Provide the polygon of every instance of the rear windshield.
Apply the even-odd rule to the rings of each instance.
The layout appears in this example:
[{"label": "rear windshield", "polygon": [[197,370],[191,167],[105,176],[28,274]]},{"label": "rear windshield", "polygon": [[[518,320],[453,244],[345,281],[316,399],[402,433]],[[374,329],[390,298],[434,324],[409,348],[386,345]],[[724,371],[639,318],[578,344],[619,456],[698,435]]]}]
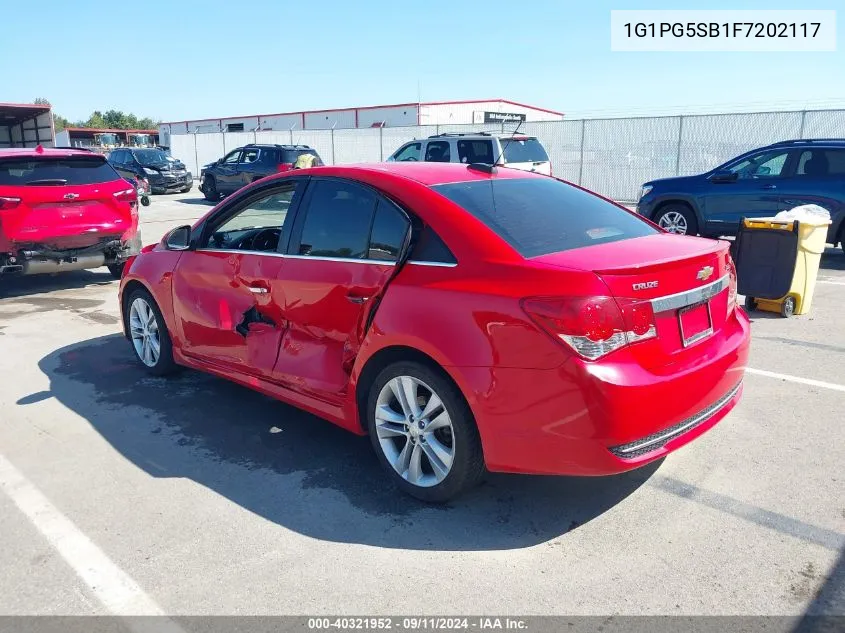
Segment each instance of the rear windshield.
[{"label": "rear windshield", "polygon": [[0,185],[15,186],[28,185],[35,186],[87,185],[114,181],[120,178],[115,170],[101,157],[82,156],[63,158],[43,158],[0,160]]},{"label": "rear windshield", "polygon": [[654,234],[660,232],[638,217],[592,194],[552,178],[530,178],[499,179],[438,185],[432,188],[463,208],[481,221],[526,258]]},{"label": "rear windshield", "polygon": [[285,149],[281,151],[281,162],[286,163],[294,163],[300,155],[309,154],[319,158],[319,157],[316,151],[312,149],[301,149],[299,150]]},{"label": "rear windshield", "polygon": [[535,138],[523,139],[519,139],[501,138],[500,141],[503,149],[504,163],[544,162],[549,160],[547,153],[539,141]]}]

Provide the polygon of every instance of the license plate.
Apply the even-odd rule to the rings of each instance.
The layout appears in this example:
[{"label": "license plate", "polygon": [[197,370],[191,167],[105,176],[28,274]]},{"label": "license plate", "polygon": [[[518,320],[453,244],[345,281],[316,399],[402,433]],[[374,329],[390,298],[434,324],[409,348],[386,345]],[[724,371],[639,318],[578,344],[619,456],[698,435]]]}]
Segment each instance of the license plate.
[{"label": "license plate", "polygon": [[709,301],[706,301],[683,308],[678,311],[678,316],[682,342],[685,348],[707,337],[713,333],[713,327],[712,318]]}]

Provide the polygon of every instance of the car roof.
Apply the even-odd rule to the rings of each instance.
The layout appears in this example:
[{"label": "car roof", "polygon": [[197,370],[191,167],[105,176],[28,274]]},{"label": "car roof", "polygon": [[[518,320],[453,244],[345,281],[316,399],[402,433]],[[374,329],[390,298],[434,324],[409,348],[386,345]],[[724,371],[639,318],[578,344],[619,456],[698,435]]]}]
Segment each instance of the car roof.
[{"label": "car roof", "polygon": [[482,132],[464,133],[442,133],[429,136],[426,140],[455,138],[462,139],[477,139],[475,140],[496,138],[500,140],[504,139],[519,140],[527,140],[531,139],[536,140],[537,136],[515,133],[504,133],[488,132],[480,131]]},{"label": "car roof", "polygon": [[105,156],[89,150],[76,149],[72,148],[0,148],[0,158],[19,157],[19,158],[38,157],[52,157],[83,156],[100,156],[105,160]]},{"label": "car roof", "polygon": [[312,172],[316,175],[320,173],[328,175],[354,177],[355,173],[388,174],[409,179],[427,186],[464,182],[501,179],[549,178],[546,176],[525,171],[499,166],[491,173],[478,169],[474,169],[462,163],[428,162],[385,162],[383,163],[367,163],[320,167],[304,170],[300,173]]}]

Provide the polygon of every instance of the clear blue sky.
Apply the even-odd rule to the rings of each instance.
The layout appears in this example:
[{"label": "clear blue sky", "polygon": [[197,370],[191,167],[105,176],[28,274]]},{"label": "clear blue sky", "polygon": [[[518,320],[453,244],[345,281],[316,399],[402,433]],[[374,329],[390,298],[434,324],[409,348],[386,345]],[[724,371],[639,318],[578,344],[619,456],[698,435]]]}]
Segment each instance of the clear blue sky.
[{"label": "clear blue sky", "polygon": [[713,1],[689,5],[685,0],[641,2],[593,0],[586,2],[555,1],[385,0],[264,0],[180,2],[149,0],[130,2],[75,0],[65,8],[39,12],[24,2],[5,2],[3,8],[3,34],[0,38],[0,101],[29,102],[40,95],[49,99],[57,112],[70,119],[86,118],[92,110],[113,108],[166,121],[412,101],[425,100],[505,98],[564,111],[567,115],[664,113],[762,108],[845,105],[845,10],[838,14],[837,53],[623,53],[610,51],[610,9],[708,8],[833,9],[845,6],[839,1]]}]

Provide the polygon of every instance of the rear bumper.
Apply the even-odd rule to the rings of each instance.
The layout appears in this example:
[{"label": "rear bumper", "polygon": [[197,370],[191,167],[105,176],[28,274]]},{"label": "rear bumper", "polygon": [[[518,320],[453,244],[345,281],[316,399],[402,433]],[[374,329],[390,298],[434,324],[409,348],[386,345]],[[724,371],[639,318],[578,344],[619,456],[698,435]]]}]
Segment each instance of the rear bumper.
[{"label": "rear bumper", "polygon": [[461,378],[471,384],[471,403],[482,439],[487,467],[493,471],[545,474],[606,475],[632,470],[662,457],[700,436],[724,418],[740,399],[750,340],[749,322],[744,312],[738,308],[719,335],[689,366],[672,368],[659,374],[644,368],[622,349],[602,363],[592,363],[571,359],[555,370],[461,368]]},{"label": "rear bumper", "polygon": [[51,274],[59,272],[97,268],[105,265],[120,264],[130,257],[139,253],[142,246],[140,232],[136,231],[134,235],[128,239],[112,239],[84,248],[64,250],[55,250],[43,245],[31,244],[24,248],[8,253],[0,253],[0,275],[20,275]]}]

